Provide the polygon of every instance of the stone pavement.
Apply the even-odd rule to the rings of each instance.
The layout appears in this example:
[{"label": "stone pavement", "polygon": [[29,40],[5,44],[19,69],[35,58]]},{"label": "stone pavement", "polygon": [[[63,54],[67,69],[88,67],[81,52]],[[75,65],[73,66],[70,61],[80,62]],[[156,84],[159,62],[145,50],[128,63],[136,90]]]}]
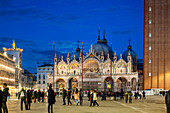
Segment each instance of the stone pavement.
[{"label": "stone pavement", "polygon": [[[166,113],[166,107],[164,103],[164,97],[158,96],[148,96],[146,100],[134,100],[133,98],[133,103],[128,103],[126,104],[123,100],[121,101],[114,101],[109,98],[107,98],[107,101],[100,101],[100,99],[98,99],[99,107],[89,107],[89,102],[85,96],[84,100],[84,105],[82,106],[74,106],[76,105],[68,106],[63,106],[62,103],[62,99],[60,98],[56,98],[57,101],[55,105],[54,106],[54,113]],[[19,100],[13,98],[13,99],[8,100],[8,105],[9,113],[48,113],[47,109],[48,105],[47,102],[43,103],[32,103],[31,110],[27,110],[26,112],[25,108],[22,112],[20,109],[20,105]],[[72,101],[73,103],[73,100]]]}]

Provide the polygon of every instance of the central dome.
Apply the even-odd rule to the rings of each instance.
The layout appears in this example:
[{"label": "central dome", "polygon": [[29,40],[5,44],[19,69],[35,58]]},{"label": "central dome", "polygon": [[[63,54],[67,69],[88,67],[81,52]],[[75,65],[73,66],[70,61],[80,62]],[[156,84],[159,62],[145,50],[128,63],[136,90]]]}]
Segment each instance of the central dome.
[{"label": "central dome", "polygon": [[111,47],[109,45],[102,43],[97,43],[93,45],[92,49],[94,49],[94,53],[95,52],[97,56],[100,55],[102,55],[102,53],[103,51],[103,54],[105,57],[109,54],[110,54],[111,50]]},{"label": "central dome", "polygon": [[105,29],[103,32],[103,38],[104,39],[100,40],[100,28],[98,31],[98,39],[96,44],[94,44],[92,48],[97,56],[100,55],[102,55],[103,53],[105,60],[107,57],[109,53],[109,57],[111,52],[111,48],[107,43],[107,39],[105,37]]}]

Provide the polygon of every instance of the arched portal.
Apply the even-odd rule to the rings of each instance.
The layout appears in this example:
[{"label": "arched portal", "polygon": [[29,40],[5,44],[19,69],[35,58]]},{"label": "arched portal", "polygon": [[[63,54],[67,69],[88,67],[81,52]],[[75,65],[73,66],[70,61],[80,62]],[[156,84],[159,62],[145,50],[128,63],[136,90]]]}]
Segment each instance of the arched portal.
[{"label": "arched portal", "polygon": [[61,78],[59,79],[57,79],[56,84],[56,90],[57,92],[61,92],[64,87],[65,89],[65,80]]},{"label": "arched portal", "polygon": [[77,88],[78,86],[78,80],[77,79],[73,77],[73,79],[72,77],[69,81],[69,88],[73,90]]},{"label": "arched portal", "polygon": [[137,83],[136,78],[132,78],[131,81],[131,87],[132,85],[131,90],[136,90],[136,87]]},{"label": "arched portal", "polygon": [[117,91],[122,91],[120,90],[127,91],[127,79],[123,77],[119,77],[116,82],[116,85]]},{"label": "arched portal", "polygon": [[83,70],[85,71],[83,72],[99,72],[99,67],[98,63],[94,60],[90,60],[86,62]]},{"label": "arched portal", "polygon": [[112,91],[114,86],[114,82],[112,78],[111,77],[107,77],[104,81],[104,90],[107,91]]}]

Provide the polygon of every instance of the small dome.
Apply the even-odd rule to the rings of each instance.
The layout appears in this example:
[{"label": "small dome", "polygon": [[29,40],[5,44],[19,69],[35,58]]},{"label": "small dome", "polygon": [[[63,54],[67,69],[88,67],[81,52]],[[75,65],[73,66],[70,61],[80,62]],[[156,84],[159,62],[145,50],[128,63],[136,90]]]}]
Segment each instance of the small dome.
[{"label": "small dome", "polygon": [[80,51],[77,51],[72,54],[70,59],[71,61],[74,60],[74,54],[75,56],[75,60],[79,61]]},{"label": "small dome", "polygon": [[[134,61],[137,61],[137,55],[135,51],[131,50],[130,49],[130,53],[132,57],[134,63]],[[127,59],[129,50],[127,50],[122,54],[122,58],[127,62]]]},{"label": "small dome", "polygon": [[132,57],[133,63],[136,63],[137,61],[137,56],[136,52],[132,50],[132,46],[131,46],[129,41],[129,45],[127,50],[122,54],[122,58],[127,62],[127,59],[129,51],[130,49],[130,53]]}]

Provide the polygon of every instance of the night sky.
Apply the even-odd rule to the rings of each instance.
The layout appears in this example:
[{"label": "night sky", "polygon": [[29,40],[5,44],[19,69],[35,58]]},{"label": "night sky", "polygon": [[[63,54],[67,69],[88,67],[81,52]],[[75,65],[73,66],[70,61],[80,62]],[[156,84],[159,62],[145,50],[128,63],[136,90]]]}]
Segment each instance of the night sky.
[{"label": "night sky", "polygon": [[131,39],[132,48],[137,54],[139,59],[143,59],[143,0],[0,0],[0,48],[5,47],[12,47],[12,41],[15,40],[16,42],[16,47],[24,49],[23,54],[23,68],[31,72],[36,72],[37,62],[52,62],[52,48],[53,42],[56,42],[56,49],[57,53],[66,54],[67,52],[71,53],[75,51],[77,46],[77,39],[81,42],[83,41],[85,50],[87,52],[90,47],[90,43],[95,44],[97,41],[98,29],[100,26],[101,32],[101,38],[103,35],[102,33],[105,28],[106,32],[106,39],[108,40],[108,44],[113,43],[113,51],[117,50],[116,51],[118,55],[123,53],[127,48],[128,44],[128,40]]}]

